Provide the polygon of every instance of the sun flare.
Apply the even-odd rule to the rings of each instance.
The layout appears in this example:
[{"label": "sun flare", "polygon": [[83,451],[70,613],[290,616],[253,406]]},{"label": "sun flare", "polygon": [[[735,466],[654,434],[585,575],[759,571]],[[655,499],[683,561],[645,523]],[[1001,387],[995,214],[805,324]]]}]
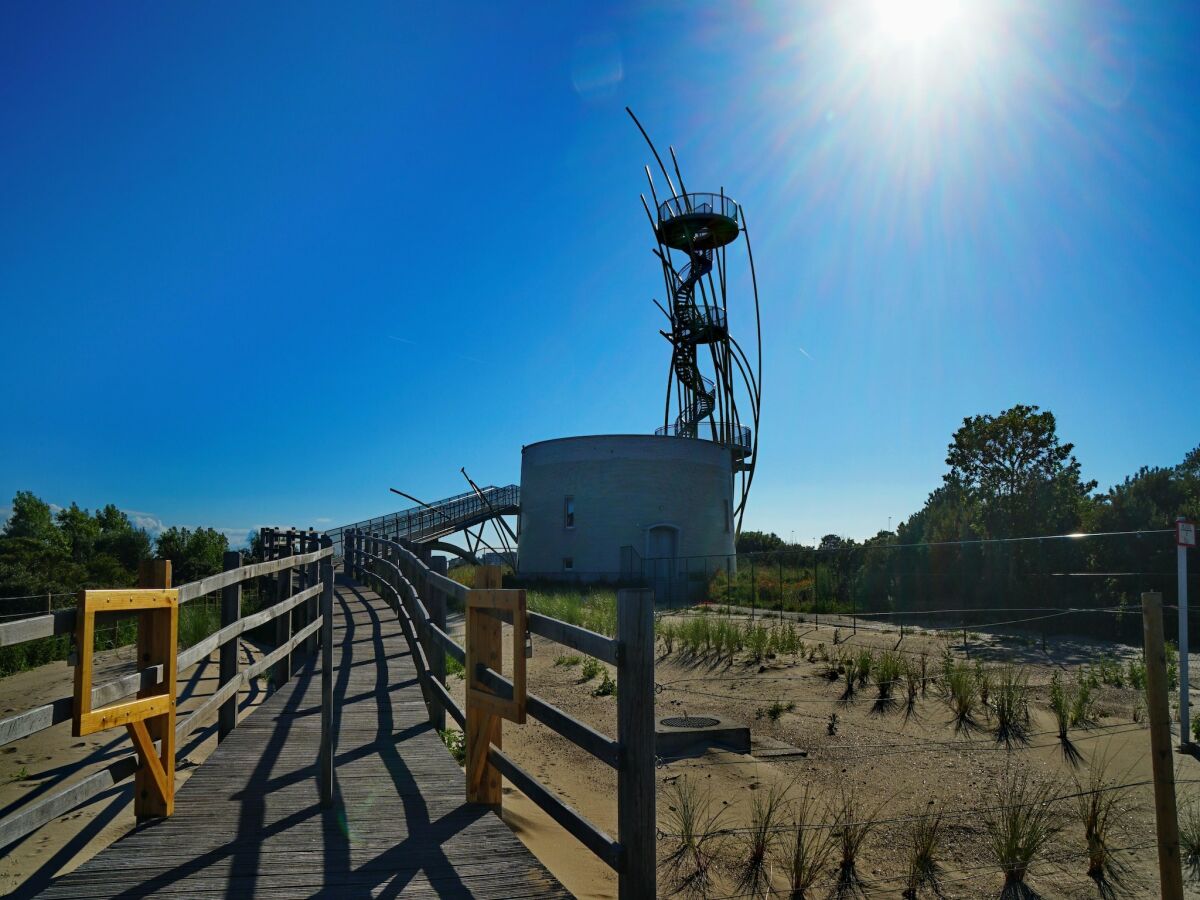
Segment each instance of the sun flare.
[{"label": "sun flare", "polygon": [[876,0],[871,11],[881,39],[901,45],[920,45],[951,37],[964,22],[964,3],[959,0]]}]

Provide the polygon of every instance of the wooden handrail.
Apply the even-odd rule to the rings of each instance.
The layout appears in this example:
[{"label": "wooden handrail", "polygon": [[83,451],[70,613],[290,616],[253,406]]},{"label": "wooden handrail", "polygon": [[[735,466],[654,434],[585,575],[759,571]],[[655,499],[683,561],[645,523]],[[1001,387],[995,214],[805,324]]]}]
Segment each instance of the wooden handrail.
[{"label": "wooden handrail", "polygon": [[[322,731],[320,781],[322,804],[332,803],[332,706],[331,651],[332,638],[333,548],[327,539],[324,546],[316,550],[240,567],[179,587],[180,602],[220,590],[253,578],[321,562],[320,579],[314,584],[251,615],[240,618],[175,656],[180,671],[206,658],[251,629],[288,614],[305,603],[320,597],[320,613],[260,660],[236,673],[175,726],[175,739],[179,742],[259,675],[277,665],[319,632],[323,633],[324,668],[322,674]],[[117,759],[99,771],[18,810],[0,821],[0,848],[8,845],[134,774],[140,768],[136,754]],[[0,746],[72,719],[75,698],[71,695],[0,720]],[[76,611],[72,609],[0,626],[0,646],[73,631]],[[91,693],[93,707],[100,707],[159,684],[162,678],[162,666],[152,666],[95,687]]]},{"label": "wooden handrail", "polygon": [[[629,603],[618,603],[617,639],[539,614],[528,614],[527,631],[616,665],[622,689],[618,699],[618,733],[622,739],[614,740],[533,694],[525,694],[525,712],[577,746],[618,770],[618,820],[623,840],[616,841],[570,807],[491,743],[486,750],[486,762],[618,873],[621,898],[652,897],[655,891],[654,704],[653,661],[653,597],[647,590],[626,598]],[[427,657],[432,650],[464,662],[467,651],[431,618],[414,583],[452,594],[466,603],[468,589],[432,571],[412,552],[395,541],[349,532],[344,535],[344,559],[348,575],[370,579],[395,612],[410,645],[427,702],[444,710],[466,729],[466,717],[440,680],[432,676]],[[471,675],[500,701],[514,697],[513,682],[482,662]],[[498,618],[511,619],[502,612],[493,612]]]},{"label": "wooden handrail", "polygon": [[[178,588],[180,605],[228,586],[297,566],[308,564],[327,558],[332,558],[333,553],[332,546],[308,553],[252,564],[182,585]],[[13,645],[41,638],[74,633],[76,628],[76,610],[71,608],[54,611],[48,614],[0,624],[0,647]]]}]

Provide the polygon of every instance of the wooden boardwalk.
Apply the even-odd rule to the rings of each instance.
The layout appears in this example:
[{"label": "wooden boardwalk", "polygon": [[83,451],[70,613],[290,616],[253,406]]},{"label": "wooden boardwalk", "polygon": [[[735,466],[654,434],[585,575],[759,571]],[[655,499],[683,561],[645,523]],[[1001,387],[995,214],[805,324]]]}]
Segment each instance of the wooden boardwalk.
[{"label": "wooden boardwalk", "polygon": [[375,897],[416,896],[519,898],[570,896],[491,810],[464,802],[464,776],[430,725],[407,644],[391,610],[376,594],[339,577],[335,605],[335,808],[321,810],[315,777],[320,731],[320,670],[304,669],[241,723],[177,793],[174,817],[144,824],[71,873],[53,882],[40,896],[55,898],[168,896],[175,897]]}]

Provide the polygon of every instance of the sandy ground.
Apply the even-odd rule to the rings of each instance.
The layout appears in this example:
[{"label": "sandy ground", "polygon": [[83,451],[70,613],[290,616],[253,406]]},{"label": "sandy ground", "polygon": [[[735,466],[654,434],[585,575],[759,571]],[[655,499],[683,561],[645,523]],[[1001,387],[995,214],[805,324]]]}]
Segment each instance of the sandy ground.
[{"label": "sandy ground", "polygon": [[[659,653],[657,715],[713,713],[750,725],[754,750],[746,756],[714,748],[695,758],[664,761],[658,771],[659,830],[671,833],[671,787],[682,774],[694,779],[721,812],[721,828],[745,828],[753,799],[777,784],[795,797],[809,789],[819,801],[833,800],[844,786],[857,792],[874,819],[903,818],[925,810],[931,803],[952,813],[995,804],[995,785],[1007,765],[1018,766],[1073,792],[1072,768],[1064,762],[1045,698],[1052,671],[1066,671],[1105,652],[1137,653],[1131,648],[1079,639],[1050,640],[1044,653],[1039,640],[1002,640],[972,634],[971,657],[1025,665],[1033,690],[1033,722],[1028,746],[1008,752],[985,729],[962,738],[950,727],[947,707],[932,688],[907,720],[901,710],[876,711],[873,687],[863,688],[853,703],[838,703],[843,687],[823,677],[824,665],[801,656],[753,663],[745,652],[730,661]],[[57,820],[12,847],[0,864],[0,888],[32,890],[90,857],[134,825],[128,783]],[[516,760],[604,831],[616,835],[616,773],[532,719],[522,726],[504,723],[504,747]],[[73,780],[129,751],[127,736],[113,733],[75,740],[65,723],[0,749],[0,815],[67,782],[55,780],[81,760],[86,763]],[[505,785],[504,819],[571,892],[586,899],[616,897],[616,875],[518,792]],[[1098,726],[1072,734],[1085,759],[1107,754],[1111,774],[1126,783],[1149,780],[1149,731],[1132,720],[1136,691],[1103,688]],[[616,698],[591,694],[598,679],[584,681],[579,665],[555,665],[567,650],[537,637],[529,667],[530,690],[608,735],[616,735]],[[945,896],[956,898],[997,896],[1003,879],[986,856],[983,814],[950,815],[942,854]],[[1067,898],[1099,897],[1096,885],[1086,876],[1082,833],[1069,802],[1060,804],[1062,831],[1028,877],[1036,897]],[[868,836],[859,865],[869,896],[899,896],[910,823],[881,824]],[[0,680],[0,715],[32,707],[70,691],[70,669],[58,663]],[[882,650],[897,648],[896,629],[852,632],[848,623],[822,618],[821,626],[797,622],[807,647],[841,645]],[[1142,846],[1154,839],[1152,789],[1147,785],[1133,789],[1113,843],[1121,847]],[[709,898],[740,896],[736,874],[741,849],[736,832],[718,842]],[[1157,897],[1155,849],[1122,854],[1129,867],[1124,897]],[[961,657],[961,637],[909,630],[897,649],[913,654],[928,653],[932,669],[944,645]],[[216,656],[187,672],[181,712],[214,690]],[[215,725],[190,737],[178,771],[181,781],[215,748]],[[128,649],[97,656],[101,672],[114,674],[129,668]],[[1177,778],[1200,781],[1200,761],[1176,755]],[[756,713],[776,701],[795,704],[776,721]],[[264,697],[257,684],[241,696],[242,716]],[[662,869],[659,895],[672,897],[677,887]],[[826,896],[833,887],[832,875],[825,875],[815,896]],[[1200,784],[1181,783],[1181,795],[1200,794]],[[242,645],[243,662],[260,656],[258,649]],[[659,841],[660,860],[672,850],[669,837]],[[827,733],[830,713],[838,714],[837,734]],[[451,689],[462,700],[462,679],[451,678]],[[1193,884],[1187,896],[1200,897]]]},{"label": "sandy ground", "polygon": [[[32,833],[8,849],[0,864],[0,892],[34,894],[57,875],[70,871],[134,827],[132,778]],[[65,722],[0,748],[0,819],[17,810],[21,805],[66,786],[132,752],[131,741],[124,729],[108,731],[82,738],[72,738],[70,722]],[[42,705],[73,691],[72,669],[64,662],[58,662],[0,679],[0,717]],[[218,682],[219,652],[179,675],[179,714],[185,714],[214,692]],[[186,782],[193,769],[216,749],[215,711],[211,721],[192,733],[180,747],[177,768],[177,788]],[[132,646],[95,655],[95,684],[132,672]],[[261,680],[239,693],[240,718],[245,716],[265,698],[266,682]],[[243,641],[239,649],[243,667],[262,657],[262,649]]]},{"label": "sandy ground", "polygon": [[[906,720],[902,702],[886,712],[875,709],[875,688],[868,684],[851,703],[840,703],[843,685],[824,678],[825,665],[800,657],[752,662],[744,652],[733,661],[665,655],[659,645],[657,714],[715,714],[750,725],[754,749],[747,756],[713,748],[697,758],[664,761],[657,772],[659,830],[671,834],[671,786],[683,775],[693,778],[721,812],[720,827],[737,830],[747,826],[753,799],[776,785],[797,799],[807,788],[820,803],[833,801],[844,787],[855,792],[873,820],[904,818],[938,807],[948,812],[941,856],[944,897],[960,898],[998,896],[1004,879],[987,854],[983,807],[996,805],[996,785],[1009,765],[1055,785],[1057,795],[1076,792],[1074,776],[1086,777],[1089,760],[1106,755],[1109,775],[1125,783],[1150,780],[1149,733],[1143,722],[1132,721],[1138,693],[1131,689],[1101,688],[1097,726],[1071,733],[1084,762],[1078,770],[1065,762],[1047,701],[1049,680],[1056,669],[1069,675],[1079,663],[1109,651],[1134,656],[1136,649],[1084,639],[1051,639],[1043,652],[1040,638],[1001,639],[972,632],[970,654],[996,664],[1011,662],[1024,666],[1030,680],[1032,721],[1028,743],[1009,751],[992,737],[989,720],[980,716],[980,730],[965,736],[955,734],[947,706],[932,687]],[[504,724],[504,747],[515,759],[600,828],[616,836],[616,773],[532,719],[526,725]],[[616,897],[615,875],[511,786],[505,792],[505,818],[566,887],[581,898]],[[529,661],[529,690],[607,734],[616,735],[616,699],[591,696],[598,679],[583,681],[579,665],[555,665],[565,649],[536,637],[534,658]],[[1102,896],[1087,874],[1084,837],[1071,800],[1056,804],[1062,829],[1029,872],[1031,897],[1080,898]],[[1158,896],[1155,840],[1151,785],[1131,789],[1109,846],[1139,848],[1118,854],[1129,868],[1120,897]],[[806,645],[832,647],[835,629],[842,646],[929,654],[931,673],[945,645],[962,658],[962,636],[908,629],[901,643],[896,628],[851,631],[848,623],[822,618],[822,624],[799,623]],[[858,865],[868,896],[901,896],[911,821],[879,824],[868,837]],[[718,841],[712,882],[702,895],[721,898],[744,895],[736,880],[742,835],[734,833]],[[1176,754],[1177,779],[1200,780],[1200,761]],[[660,868],[659,896],[673,896],[680,887]],[[774,721],[764,712],[776,700],[795,706]],[[836,884],[828,872],[813,896],[830,896]],[[1200,784],[1180,783],[1181,797],[1200,795]],[[672,850],[671,839],[659,837],[660,862]],[[829,714],[838,715],[837,734],[829,734]],[[775,887],[783,889],[783,872],[774,866]],[[462,679],[452,678],[452,687],[461,701]],[[1194,883],[1187,896],[1200,897]]]}]

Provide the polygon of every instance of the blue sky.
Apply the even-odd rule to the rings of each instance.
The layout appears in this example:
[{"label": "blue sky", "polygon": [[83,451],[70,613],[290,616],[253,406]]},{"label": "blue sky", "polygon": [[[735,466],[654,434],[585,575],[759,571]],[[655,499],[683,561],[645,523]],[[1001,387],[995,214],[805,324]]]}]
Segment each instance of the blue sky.
[{"label": "blue sky", "polygon": [[[521,444],[568,434],[646,432],[658,424],[669,353],[651,297],[662,289],[639,199],[649,154],[622,108],[630,104],[662,147],[676,146],[691,190],[725,190],[744,205],[752,231],[765,324],[762,459],[745,524],[807,541],[829,531],[863,537],[913,512],[940,480],[947,441],[963,417],[1031,402],[1053,411],[1086,472],[1106,486],[1145,464],[1171,465],[1200,440],[1196,369],[1200,146],[1194,102],[1200,93],[1200,15],[1193,4],[985,1],[947,13],[939,1],[847,2],[799,4],[399,4],[12,4],[0,11],[0,297],[3,301],[5,414],[0,421],[0,498],[26,488],[55,503],[116,504],[156,521],[242,530],[270,522],[322,526],[394,510],[388,485],[431,499],[462,491],[461,465],[480,483],[518,481]],[[731,327],[743,335],[752,325],[743,271],[732,277]]]}]

